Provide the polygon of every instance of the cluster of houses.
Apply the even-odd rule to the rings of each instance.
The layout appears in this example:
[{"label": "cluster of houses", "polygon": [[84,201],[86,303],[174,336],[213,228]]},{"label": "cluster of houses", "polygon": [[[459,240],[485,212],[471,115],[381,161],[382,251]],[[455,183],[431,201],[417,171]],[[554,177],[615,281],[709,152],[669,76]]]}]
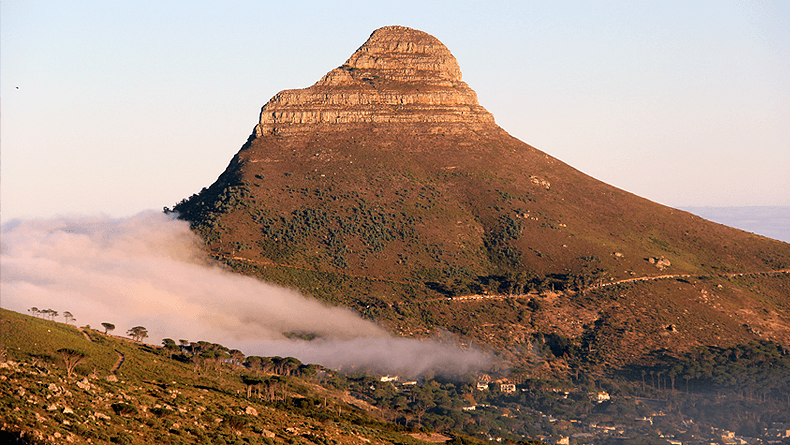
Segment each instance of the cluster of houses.
[{"label": "cluster of houses", "polygon": [[[765,428],[760,438],[738,436],[733,432],[726,430],[713,428],[708,438],[700,438],[695,443],[705,442],[713,444],[736,445],[754,445],[785,444],[790,436],[790,423],[775,423],[769,428]],[[578,419],[568,421],[587,432],[579,432],[559,439],[547,437],[539,438],[545,441],[562,445],[594,443],[604,437],[627,437],[630,428],[624,425],[610,425],[593,423],[583,426]],[[487,375],[482,375],[475,385],[477,391],[498,390],[502,393],[507,394],[515,393],[518,389],[516,384],[510,382],[505,379],[493,380]],[[611,396],[605,391],[589,393],[589,401],[596,403],[603,403],[611,401]],[[380,382],[388,382],[397,383],[402,387],[417,385],[418,381],[409,381],[399,382],[399,376],[380,376]],[[498,408],[485,403],[460,407],[464,411],[474,411],[481,408]],[[660,436],[671,445],[682,445],[682,442],[677,440],[672,436]],[[559,420],[550,415],[540,413],[544,422],[553,423]],[[653,425],[652,416],[635,419]],[[568,396],[569,392],[558,389],[552,391],[563,393],[564,398]],[[664,416],[664,412],[658,411],[653,416]],[[488,437],[492,441],[501,441],[501,438]]]},{"label": "cluster of houses", "polygon": [[784,440],[790,437],[790,423],[782,423],[774,422],[771,427],[764,428],[762,437],[758,438],[738,436],[733,432],[726,430],[715,430],[716,435],[720,435],[722,443],[726,445],[736,445],[775,444],[779,444],[788,443]]}]

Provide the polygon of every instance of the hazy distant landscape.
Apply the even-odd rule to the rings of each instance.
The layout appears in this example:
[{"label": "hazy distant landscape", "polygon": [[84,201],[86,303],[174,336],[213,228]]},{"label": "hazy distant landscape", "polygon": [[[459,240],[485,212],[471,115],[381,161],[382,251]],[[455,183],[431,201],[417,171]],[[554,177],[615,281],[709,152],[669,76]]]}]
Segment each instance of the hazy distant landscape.
[{"label": "hazy distant landscape", "polygon": [[766,236],[774,239],[790,243],[790,206],[747,206],[743,207],[682,207],[681,209],[718,223]]}]

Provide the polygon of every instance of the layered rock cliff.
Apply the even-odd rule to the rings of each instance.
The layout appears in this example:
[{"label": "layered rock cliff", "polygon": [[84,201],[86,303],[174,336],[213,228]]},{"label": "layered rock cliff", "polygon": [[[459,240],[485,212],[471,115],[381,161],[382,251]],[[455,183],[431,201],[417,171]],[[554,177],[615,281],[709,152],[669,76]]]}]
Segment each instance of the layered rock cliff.
[{"label": "layered rock cliff", "polygon": [[333,70],[309,88],[283,91],[272,98],[262,109],[259,124],[255,127],[254,136],[259,137],[269,134],[284,135],[316,130],[325,125],[366,123],[383,124],[430,124],[429,129],[434,132],[458,130],[459,125],[465,128],[477,128],[495,123],[493,116],[478,104],[476,93],[464,82],[457,61],[450,52],[438,39],[424,32],[400,26],[388,26],[375,31],[366,42],[341,66]]}]

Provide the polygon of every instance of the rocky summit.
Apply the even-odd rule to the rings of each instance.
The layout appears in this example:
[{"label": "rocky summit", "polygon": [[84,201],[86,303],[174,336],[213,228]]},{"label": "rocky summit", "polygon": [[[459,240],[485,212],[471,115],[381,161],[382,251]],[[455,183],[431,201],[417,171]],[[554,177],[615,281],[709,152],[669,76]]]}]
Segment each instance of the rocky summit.
[{"label": "rocky summit", "polygon": [[[790,245],[717,224],[679,210],[665,207],[596,180],[508,134],[478,102],[475,93],[462,79],[456,59],[439,40],[421,31],[393,25],[377,30],[348,60],[309,88],[283,91],[264,105],[253,133],[216,182],[173,208],[205,241],[208,252],[234,270],[291,287],[331,303],[345,305],[405,336],[429,336],[444,331],[496,350],[526,373],[567,373],[581,375],[579,370],[622,369],[655,359],[656,354],[679,354],[703,345],[727,347],[756,340],[790,343]],[[552,354],[535,353],[534,345],[553,345]]]},{"label": "rocky summit", "polygon": [[283,91],[271,99],[262,109],[259,123],[255,128],[255,136],[272,135],[284,135],[312,131],[329,131],[340,126],[359,124],[430,124],[432,132],[451,131],[457,128],[473,129],[494,123],[494,117],[478,104],[476,93],[461,79],[461,71],[453,55],[440,41],[426,33],[401,26],[389,26],[378,30],[341,66],[331,71],[310,88]]}]

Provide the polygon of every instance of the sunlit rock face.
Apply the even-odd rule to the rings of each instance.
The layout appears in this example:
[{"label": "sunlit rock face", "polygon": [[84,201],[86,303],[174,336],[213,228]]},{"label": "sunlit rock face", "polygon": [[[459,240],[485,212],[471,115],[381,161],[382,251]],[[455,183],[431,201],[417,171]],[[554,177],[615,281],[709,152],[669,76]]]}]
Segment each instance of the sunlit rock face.
[{"label": "sunlit rock face", "polygon": [[423,129],[432,132],[454,132],[460,128],[473,129],[494,125],[494,117],[478,104],[476,93],[464,82],[456,59],[438,39],[424,32],[401,26],[389,26],[374,31],[368,40],[341,66],[331,71],[310,88],[281,91],[262,108],[259,124],[255,127],[254,136],[292,134],[319,130],[322,126],[364,123],[383,124],[426,124]]}]

